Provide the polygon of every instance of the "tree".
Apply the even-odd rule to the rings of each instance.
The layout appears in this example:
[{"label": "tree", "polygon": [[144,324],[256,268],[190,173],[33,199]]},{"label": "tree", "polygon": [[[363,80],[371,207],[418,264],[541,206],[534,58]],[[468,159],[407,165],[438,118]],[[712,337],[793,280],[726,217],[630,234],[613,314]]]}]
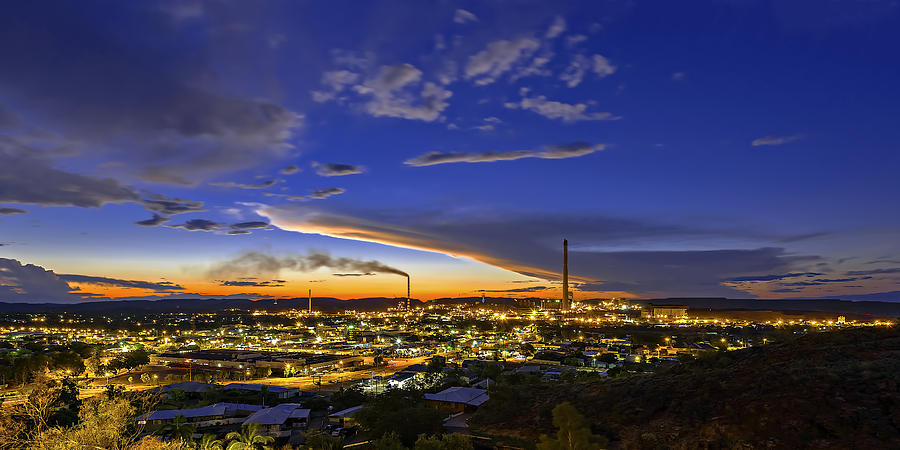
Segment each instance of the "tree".
[{"label": "tree", "polygon": [[188,422],[186,418],[182,415],[178,415],[174,419],[172,423],[167,425],[162,429],[162,433],[171,435],[173,439],[178,439],[185,442],[192,442],[193,435],[196,431],[196,426]]},{"label": "tree", "polygon": [[605,438],[593,435],[584,418],[569,402],[562,402],[552,410],[553,423],[558,429],[555,440],[543,434],[537,446],[537,450],[592,450],[605,448],[607,443]]},{"label": "tree", "polygon": [[315,432],[311,432],[306,435],[305,449],[316,450],[337,450],[342,448],[342,439],[338,437],[333,437],[323,433]]},{"label": "tree", "polygon": [[240,432],[231,432],[226,435],[226,440],[230,440],[226,450],[271,450],[274,439],[273,437],[259,434],[259,424],[251,422],[242,425]]},{"label": "tree", "polygon": [[216,439],[216,435],[209,433],[203,435],[201,439],[197,445],[197,450],[224,450],[223,444],[221,440]]},{"label": "tree", "polygon": [[353,387],[348,389],[341,388],[338,391],[331,395],[330,401],[335,411],[339,411],[362,404],[368,399],[359,387]]},{"label": "tree", "polygon": [[102,362],[100,358],[99,351],[95,351],[85,362],[86,369],[92,376],[97,377],[102,375],[103,371]]},{"label": "tree", "polygon": [[405,450],[407,449],[400,440],[400,439],[396,432],[390,432],[386,433],[376,440],[372,441],[372,445],[374,446],[375,450]]},{"label": "tree", "polygon": [[419,391],[413,390],[390,389],[373,399],[357,414],[356,418],[362,427],[368,430],[375,436],[381,436],[392,431],[396,431],[401,441],[408,446],[412,446],[420,434],[438,434],[443,431],[442,424],[446,414],[424,405],[424,395]]},{"label": "tree", "polygon": [[473,445],[469,437],[458,433],[446,434],[439,436],[434,436],[428,437],[421,434],[415,443],[414,450],[473,450]]}]

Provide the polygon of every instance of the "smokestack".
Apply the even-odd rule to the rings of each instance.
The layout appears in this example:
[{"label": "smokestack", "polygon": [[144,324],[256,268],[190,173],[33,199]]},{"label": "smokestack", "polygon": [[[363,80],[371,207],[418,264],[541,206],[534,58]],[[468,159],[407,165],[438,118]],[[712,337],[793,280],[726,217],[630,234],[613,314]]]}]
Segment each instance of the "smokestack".
[{"label": "smokestack", "polygon": [[309,289],[308,306],[308,313],[310,313],[311,315],[312,310],[311,293],[311,289]]},{"label": "smokestack", "polygon": [[410,278],[407,274],[407,280],[408,284],[407,295],[406,310],[409,311],[410,309],[411,304],[410,295]]},{"label": "smokestack", "polygon": [[568,240],[564,239],[563,244],[563,299],[561,305],[561,310],[568,310],[570,305],[569,304],[568,279],[568,266],[567,245],[567,241]]}]

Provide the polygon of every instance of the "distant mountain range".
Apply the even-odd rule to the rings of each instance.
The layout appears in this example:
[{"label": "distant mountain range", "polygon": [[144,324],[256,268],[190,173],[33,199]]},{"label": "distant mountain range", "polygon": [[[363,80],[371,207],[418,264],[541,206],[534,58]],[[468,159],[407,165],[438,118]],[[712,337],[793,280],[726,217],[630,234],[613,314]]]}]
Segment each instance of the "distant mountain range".
[{"label": "distant mountain range", "polygon": [[[156,313],[175,312],[208,313],[234,309],[278,311],[308,308],[308,298],[288,299],[263,299],[259,300],[239,299],[173,299],[151,300],[99,301],[70,304],[46,303],[0,303],[0,313]],[[767,300],[712,298],[668,298],[649,300],[634,300],[642,304],[678,304],[688,306],[690,310],[746,311],[807,311],[900,317],[900,303],[879,301],[854,301],[834,299],[799,299]],[[382,311],[395,306],[406,299],[377,297],[344,300],[328,297],[313,297],[313,310],[325,312],[335,312],[347,310],[368,311]],[[476,304],[481,302],[481,297],[442,298],[424,302],[415,299],[411,301],[413,308],[427,304]],[[486,297],[485,303],[499,306],[540,305],[540,298],[513,299],[500,297]]]}]

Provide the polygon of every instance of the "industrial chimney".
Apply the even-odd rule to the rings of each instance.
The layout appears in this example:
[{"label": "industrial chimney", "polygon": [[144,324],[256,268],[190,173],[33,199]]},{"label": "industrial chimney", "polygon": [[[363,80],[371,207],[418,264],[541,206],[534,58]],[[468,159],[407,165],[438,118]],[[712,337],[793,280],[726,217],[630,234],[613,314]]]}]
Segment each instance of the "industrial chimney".
[{"label": "industrial chimney", "polygon": [[410,309],[411,304],[410,295],[410,278],[411,277],[407,276],[407,293],[406,310],[409,311]]},{"label": "industrial chimney", "polygon": [[568,310],[570,307],[569,293],[568,286],[568,268],[567,245],[567,240],[564,238],[563,245],[563,297],[562,302],[560,306],[562,310]]},{"label": "industrial chimney", "polygon": [[308,306],[308,313],[311,314],[312,310],[311,293],[311,289],[309,289]]}]

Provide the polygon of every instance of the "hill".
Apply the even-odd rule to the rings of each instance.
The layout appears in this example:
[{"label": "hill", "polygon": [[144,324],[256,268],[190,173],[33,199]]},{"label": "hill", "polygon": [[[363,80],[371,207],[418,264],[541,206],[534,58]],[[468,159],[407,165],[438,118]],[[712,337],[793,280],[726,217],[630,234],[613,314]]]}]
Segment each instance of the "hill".
[{"label": "hill", "polygon": [[526,385],[500,384],[471,421],[480,432],[532,439],[543,433],[552,434],[551,409],[560,402],[569,401],[589,420],[595,433],[607,435],[614,446],[630,449],[649,448],[900,448],[900,332],[894,327],[886,329],[861,329],[811,334],[778,344],[712,355],[651,374],[596,381],[565,383],[533,382]]}]

